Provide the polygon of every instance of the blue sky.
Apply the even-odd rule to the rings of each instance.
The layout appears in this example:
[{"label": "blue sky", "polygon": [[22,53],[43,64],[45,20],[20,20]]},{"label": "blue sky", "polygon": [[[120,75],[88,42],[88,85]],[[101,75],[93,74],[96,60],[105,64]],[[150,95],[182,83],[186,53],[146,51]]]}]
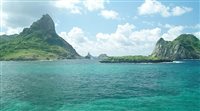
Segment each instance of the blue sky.
[{"label": "blue sky", "polygon": [[162,37],[166,40],[172,40],[183,33],[191,33],[199,37],[200,29],[200,11],[200,2],[197,0],[50,0],[52,1],[46,0],[31,0],[3,0],[1,5],[2,11],[0,15],[2,19],[1,22],[2,27],[1,34],[10,34],[19,33],[25,27],[29,27],[33,21],[37,20],[44,14],[48,13],[53,19],[55,23],[57,33],[73,46],[81,55],[85,55],[89,52],[94,55],[105,53],[109,55],[150,55],[157,40]]}]

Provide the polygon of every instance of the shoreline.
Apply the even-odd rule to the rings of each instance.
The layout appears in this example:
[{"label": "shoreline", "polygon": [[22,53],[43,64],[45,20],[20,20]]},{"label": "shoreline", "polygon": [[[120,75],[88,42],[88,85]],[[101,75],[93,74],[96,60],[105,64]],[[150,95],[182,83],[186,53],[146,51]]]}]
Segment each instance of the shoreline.
[{"label": "shoreline", "polygon": [[98,61],[101,63],[148,63],[146,64],[150,63],[148,64],[155,63],[173,63],[173,60],[164,60],[160,61]]},{"label": "shoreline", "polygon": [[138,61],[110,61],[95,59],[86,59],[82,58],[80,59],[62,59],[46,60],[0,60],[0,62],[51,62],[60,61],[75,60],[85,60],[92,61],[96,61],[100,63],[107,63],[105,64],[114,63],[120,64],[127,63],[142,64],[150,64],[165,63],[182,63],[184,61],[194,61],[192,60],[197,61],[195,60],[200,61],[200,59],[190,59],[174,60],[150,60],[144,61],[146,60],[142,61],[144,60]]}]

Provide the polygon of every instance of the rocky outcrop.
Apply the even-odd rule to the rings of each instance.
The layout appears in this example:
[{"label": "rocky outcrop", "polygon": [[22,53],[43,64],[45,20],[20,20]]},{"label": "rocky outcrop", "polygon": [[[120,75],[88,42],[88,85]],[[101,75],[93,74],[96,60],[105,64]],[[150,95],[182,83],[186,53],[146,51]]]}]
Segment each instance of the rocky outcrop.
[{"label": "rocky outcrop", "polygon": [[85,59],[94,59],[96,57],[93,57],[88,51],[88,53],[85,57]]},{"label": "rocky outcrop", "polygon": [[200,59],[200,40],[198,38],[191,34],[183,34],[179,36],[174,40],[172,41],[166,41],[162,38],[160,38],[156,44],[156,45],[151,55],[153,57],[155,57],[163,59],[179,60],[184,59]]}]

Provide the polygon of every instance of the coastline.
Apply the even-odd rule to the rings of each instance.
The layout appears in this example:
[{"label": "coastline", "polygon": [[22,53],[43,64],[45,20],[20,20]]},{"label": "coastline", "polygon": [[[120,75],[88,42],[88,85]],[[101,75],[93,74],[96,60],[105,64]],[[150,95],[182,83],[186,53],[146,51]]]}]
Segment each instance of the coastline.
[{"label": "coastline", "polygon": [[102,63],[157,63],[168,62],[172,62],[175,60],[167,59],[163,59],[150,56],[121,56],[117,57],[109,57],[105,59],[99,61]]}]

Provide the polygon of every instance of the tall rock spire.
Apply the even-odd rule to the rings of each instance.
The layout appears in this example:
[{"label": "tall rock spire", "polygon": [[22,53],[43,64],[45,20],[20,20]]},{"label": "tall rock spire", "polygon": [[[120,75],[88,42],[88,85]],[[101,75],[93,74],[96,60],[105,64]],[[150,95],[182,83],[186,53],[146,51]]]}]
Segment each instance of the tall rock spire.
[{"label": "tall rock spire", "polygon": [[37,21],[32,24],[30,28],[32,30],[41,30],[49,32],[55,32],[55,25],[51,17],[47,14],[46,14],[41,17],[43,18],[41,18]]}]

